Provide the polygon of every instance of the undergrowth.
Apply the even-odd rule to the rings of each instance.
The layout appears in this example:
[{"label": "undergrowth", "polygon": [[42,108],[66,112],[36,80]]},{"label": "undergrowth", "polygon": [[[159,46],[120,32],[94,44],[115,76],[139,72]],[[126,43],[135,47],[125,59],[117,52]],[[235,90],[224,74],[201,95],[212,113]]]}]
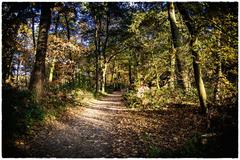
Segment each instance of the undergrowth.
[{"label": "undergrowth", "polygon": [[16,139],[20,139],[24,136],[32,133],[32,129],[34,126],[43,125],[46,120],[50,118],[57,118],[69,107],[78,106],[82,105],[81,102],[84,98],[92,98],[94,97],[91,89],[78,85],[72,83],[68,83],[60,86],[54,85],[50,85],[46,86],[45,96],[39,101],[36,101],[35,95],[28,90],[20,90],[15,88],[9,87],[3,87],[2,92],[2,102],[3,124],[3,156],[5,157],[10,155],[13,153],[17,156],[16,150],[14,148]]},{"label": "undergrowth", "polygon": [[[217,106],[212,103],[208,103],[209,111],[206,117],[207,121],[208,121],[205,129],[209,131],[205,134],[215,134],[215,136],[207,139],[207,140],[203,138],[201,134],[197,134],[187,141],[185,145],[175,150],[164,150],[153,145],[149,145],[148,152],[149,157],[174,157],[172,158],[181,157],[237,157],[237,141],[238,134],[237,123],[237,112],[238,114],[237,102],[233,96],[231,99],[233,101],[223,101],[223,104]],[[172,103],[174,107],[186,107],[195,106],[191,109],[197,110],[198,99],[197,92],[194,88],[186,93],[180,90],[172,90],[165,88],[160,89],[154,89],[146,90],[143,94],[139,95],[137,90],[130,90],[124,94],[124,98],[126,106],[132,108],[158,110],[164,109],[164,107],[170,107]]]},{"label": "undergrowth", "polygon": [[178,89],[172,90],[168,88],[163,88],[157,89],[155,88],[145,92],[141,95],[141,97],[138,96],[138,91],[136,90],[131,90],[125,93],[124,96],[125,103],[127,107],[132,108],[151,109],[161,109],[161,108],[173,103],[176,104],[185,105],[183,104],[190,105],[197,104],[197,91],[194,89],[192,89],[186,93],[185,93],[180,89]]},{"label": "undergrowth", "polygon": [[34,95],[31,94],[28,90],[24,90],[20,91],[12,88],[3,88],[3,97],[2,101],[3,117],[3,132],[4,136],[12,137],[16,137],[26,132],[35,122],[43,120],[44,116],[44,110],[42,106],[38,103],[36,101]]},{"label": "undergrowth", "polygon": [[224,134],[219,136],[215,136],[208,139],[204,139],[200,134],[196,134],[182,146],[182,147],[175,150],[167,150],[159,148],[155,146],[149,146],[148,153],[149,157],[154,158],[160,157],[163,158],[221,158],[228,157],[236,158],[238,154],[237,147],[237,142],[233,140],[234,141],[230,141],[223,143],[222,143],[224,136],[233,136],[235,137],[231,138],[236,140],[236,135],[226,135],[226,133]]}]

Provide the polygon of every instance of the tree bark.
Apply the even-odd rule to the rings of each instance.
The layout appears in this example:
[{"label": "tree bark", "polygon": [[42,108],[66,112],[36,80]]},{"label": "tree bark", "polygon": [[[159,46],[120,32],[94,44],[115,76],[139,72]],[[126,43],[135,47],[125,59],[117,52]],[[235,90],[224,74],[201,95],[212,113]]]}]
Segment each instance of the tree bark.
[{"label": "tree bark", "polygon": [[21,69],[22,61],[21,57],[19,57],[18,61],[17,74],[17,79],[16,77],[17,82],[17,86],[19,86],[19,82],[21,79],[20,77],[19,79],[19,74]]},{"label": "tree bark", "polygon": [[[189,86],[188,85],[188,76],[185,72],[186,69],[184,60],[183,59],[180,55],[181,55],[180,47],[182,46],[182,39],[181,35],[179,31],[179,26],[178,28],[175,14],[175,10],[173,2],[169,2],[168,5],[168,15],[170,23],[172,36],[173,46],[175,53],[176,62],[177,69],[176,71],[178,82],[182,87],[185,91],[188,90]],[[176,70],[172,67],[176,67],[172,65],[171,64],[171,71]],[[171,62],[175,62],[172,58],[174,58],[174,56],[171,56],[171,61]]]},{"label": "tree bark", "polygon": [[132,89],[133,85],[132,74],[132,55],[131,52],[128,60],[128,72],[129,78],[128,76],[129,80],[129,89]]},{"label": "tree bark", "polygon": [[106,9],[108,9],[107,12],[106,27],[106,32],[105,30],[106,36],[103,46],[102,50],[103,60],[102,79],[102,90],[103,94],[105,92],[106,82],[106,73],[108,64],[106,63],[108,63],[106,59],[106,52],[105,54],[106,50],[108,41],[109,33],[108,35],[109,31],[110,15],[109,8]]},{"label": "tree bark", "polygon": [[42,3],[41,13],[39,29],[39,33],[37,46],[36,51],[36,58],[33,70],[31,76],[29,88],[32,91],[36,93],[36,98],[38,99],[42,97],[44,92],[44,88],[45,72],[45,60],[47,48],[48,32],[50,26],[51,20],[51,5],[48,3]]},{"label": "tree bark", "polygon": [[[216,104],[219,104],[220,100],[220,89],[222,74],[222,68],[221,59],[221,55],[219,51],[217,51],[216,56],[217,61],[216,76],[217,74],[216,82],[214,90],[214,100]],[[217,44],[219,50],[221,46],[221,32],[220,32],[218,37],[218,41]]]},{"label": "tree bark", "polygon": [[193,48],[194,44],[197,40],[192,39],[190,43],[191,47],[191,51],[193,56],[193,62],[194,76],[198,92],[199,97],[200,105],[202,109],[203,114],[204,113],[208,112],[207,107],[207,96],[204,85],[202,78],[202,76],[200,64],[199,54],[195,51],[194,50]]},{"label": "tree bark", "polygon": [[194,44],[196,43],[197,39],[198,32],[196,29],[196,27],[192,18],[193,17],[190,17],[188,13],[182,4],[177,2],[178,8],[187,27],[191,36],[190,45],[190,50],[193,57],[193,62],[194,76],[196,85],[198,92],[199,100],[201,108],[203,113],[207,113],[208,112],[207,103],[207,96],[202,78],[201,68],[200,63],[199,54],[198,52],[194,50]]},{"label": "tree bark", "polygon": [[56,57],[54,57],[50,65],[49,79],[49,82],[52,82],[53,78],[54,68],[55,70],[55,65]]},{"label": "tree bark", "polygon": [[104,93],[105,92],[106,82],[106,74],[108,66],[108,63],[105,63],[104,66],[102,74],[102,92]]},{"label": "tree bark", "polygon": [[174,48],[172,47],[170,51],[170,72],[169,87],[172,89],[176,88],[175,87],[174,83],[175,79],[175,63],[176,57],[175,56],[176,52]]},{"label": "tree bark", "polygon": [[27,68],[26,59],[25,61],[24,67],[25,77],[25,86],[27,89],[28,85],[28,79],[27,72]]},{"label": "tree bark", "polygon": [[35,25],[35,15],[33,10],[33,6],[31,9],[32,15],[33,13],[32,18],[32,33],[33,45],[34,53],[36,49],[35,33],[35,27],[34,29]]},{"label": "tree bark", "polygon": [[[55,55],[50,65],[49,81],[50,82],[52,82],[54,74],[55,66],[56,59],[56,55]],[[55,26],[55,34],[57,38],[58,36],[58,24],[59,26],[60,15],[58,14]]]},{"label": "tree bark", "polygon": [[99,91],[99,63],[100,47],[100,32],[99,34],[100,30],[99,20],[96,15],[95,17],[96,26],[95,31],[95,40],[94,38],[95,44],[95,81],[96,79],[95,84],[95,93],[98,93]]}]

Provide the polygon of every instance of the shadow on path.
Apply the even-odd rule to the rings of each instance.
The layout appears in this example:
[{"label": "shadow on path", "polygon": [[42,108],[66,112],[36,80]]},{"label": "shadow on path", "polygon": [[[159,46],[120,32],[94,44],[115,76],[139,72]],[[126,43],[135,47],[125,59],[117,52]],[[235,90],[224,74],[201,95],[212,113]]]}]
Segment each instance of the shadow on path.
[{"label": "shadow on path", "polygon": [[[79,106],[67,109],[67,111],[58,119],[53,120],[47,123],[44,127],[38,128],[34,137],[29,138],[24,144],[24,148],[29,156],[30,157],[63,157],[72,158],[76,157],[81,158],[92,157],[96,158],[101,157],[148,157],[148,151],[150,146],[154,146],[165,149],[173,149],[173,147],[181,146],[186,140],[190,136],[194,134],[194,131],[198,130],[196,123],[199,119],[195,116],[189,117],[188,112],[181,113],[178,115],[169,111],[147,111],[145,112],[127,108],[123,104],[121,92],[116,92],[110,94],[100,100],[91,100],[84,106]],[[188,127],[192,125],[192,129]],[[182,138],[179,134],[183,134]],[[178,135],[178,139],[174,138]]]}]

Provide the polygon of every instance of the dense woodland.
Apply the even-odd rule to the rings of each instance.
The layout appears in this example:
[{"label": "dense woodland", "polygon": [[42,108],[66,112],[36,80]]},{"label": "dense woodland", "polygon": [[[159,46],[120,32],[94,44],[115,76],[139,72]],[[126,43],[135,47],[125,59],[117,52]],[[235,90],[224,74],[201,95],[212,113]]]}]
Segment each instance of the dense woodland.
[{"label": "dense woodland", "polygon": [[[238,149],[238,26],[238,3],[234,2],[127,2],[51,2],[2,2],[2,9],[2,130],[3,157],[237,157]],[[101,123],[99,121],[89,124],[81,119],[86,115],[109,124],[112,129],[107,129],[100,125],[99,129],[92,128]],[[94,137],[94,145],[82,137]],[[73,132],[74,125],[81,128]],[[70,128],[62,130],[66,124]],[[69,113],[74,113],[76,118]],[[105,138],[109,140],[101,142]]]}]

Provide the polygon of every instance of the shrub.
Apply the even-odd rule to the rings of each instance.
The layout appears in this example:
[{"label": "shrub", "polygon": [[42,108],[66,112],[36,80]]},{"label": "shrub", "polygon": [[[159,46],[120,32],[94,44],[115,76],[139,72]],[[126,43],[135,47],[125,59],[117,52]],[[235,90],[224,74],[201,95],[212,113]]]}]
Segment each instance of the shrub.
[{"label": "shrub", "polygon": [[2,101],[3,113],[3,132],[8,136],[17,136],[22,134],[28,130],[34,123],[43,119],[44,115],[43,109],[42,108],[35,100],[34,95],[29,92],[28,90],[24,90],[20,91],[15,89],[9,88],[3,88],[3,97]]}]

